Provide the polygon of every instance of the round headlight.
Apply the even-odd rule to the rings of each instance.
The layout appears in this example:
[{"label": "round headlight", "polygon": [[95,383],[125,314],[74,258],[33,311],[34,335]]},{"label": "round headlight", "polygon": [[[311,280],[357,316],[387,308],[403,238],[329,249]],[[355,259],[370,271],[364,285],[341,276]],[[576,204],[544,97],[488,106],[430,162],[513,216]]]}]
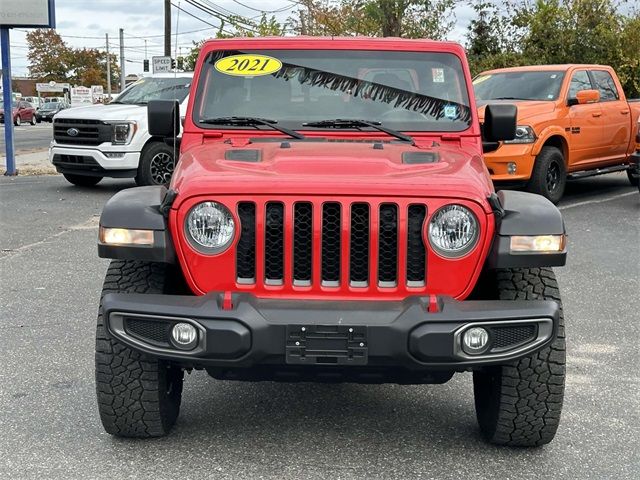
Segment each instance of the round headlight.
[{"label": "round headlight", "polygon": [[444,257],[453,258],[461,257],[470,251],[474,247],[477,242],[478,236],[478,223],[473,213],[466,207],[459,205],[448,205],[441,208],[434,213],[428,227],[428,234],[430,243],[436,252]]},{"label": "round headlight", "polygon": [[216,202],[202,202],[191,209],[186,219],[186,225],[187,237],[191,245],[197,250],[208,254],[218,253],[226,249],[231,243],[233,239],[235,231],[235,223],[232,215],[226,207]]}]

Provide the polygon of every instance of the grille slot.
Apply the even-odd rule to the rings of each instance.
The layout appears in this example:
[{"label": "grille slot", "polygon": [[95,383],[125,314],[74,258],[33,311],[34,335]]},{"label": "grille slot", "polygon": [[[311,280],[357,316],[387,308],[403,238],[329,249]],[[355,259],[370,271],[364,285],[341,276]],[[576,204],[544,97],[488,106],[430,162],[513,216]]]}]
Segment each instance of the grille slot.
[{"label": "grille slot", "polygon": [[410,205],[408,209],[407,240],[407,285],[411,287],[419,287],[424,286],[425,282],[426,247],[425,247],[422,234],[424,221],[426,216],[426,207],[423,205]]},{"label": "grille slot", "polygon": [[341,238],[341,207],[339,203],[332,202],[323,204],[322,229],[322,283],[327,286],[338,286],[340,282]]},{"label": "grille slot", "polygon": [[398,223],[397,206],[392,204],[384,204],[380,206],[379,231],[378,260],[378,284],[382,287],[393,287],[397,285],[398,242]]},{"label": "grille slot", "polygon": [[265,283],[272,285],[279,285],[283,283],[284,275],[284,207],[283,203],[271,202],[266,204],[265,225]]},{"label": "grille slot", "polygon": [[362,203],[354,203],[351,208],[350,256],[350,282],[352,286],[363,287],[368,285],[369,271],[369,229],[370,221],[368,204]]},{"label": "grille slot", "polygon": [[530,342],[536,337],[536,325],[530,325],[509,326],[501,327],[494,327],[491,329],[492,339],[492,351],[508,349]]},{"label": "grille slot", "polygon": [[129,334],[142,340],[159,345],[169,345],[170,334],[170,330],[173,325],[172,323],[163,321],[158,321],[136,318],[125,318],[125,331]]},{"label": "grille slot", "polygon": [[256,238],[255,234],[256,230],[256,208],[254,203],[250,202],[242,202],[238,204],[238,214],[241,225],[241,232],[237,247],[236,262],[236,269],[238,282],[251,284],[255,282],[255,266]]},{"label": "grille slot", "polygon": [[294,209],[293,258],[293,277],[295,285],[310,285],[312,276],[313,226],[313,211],[312,204],[308,202],[300,202],[295,204]]}]

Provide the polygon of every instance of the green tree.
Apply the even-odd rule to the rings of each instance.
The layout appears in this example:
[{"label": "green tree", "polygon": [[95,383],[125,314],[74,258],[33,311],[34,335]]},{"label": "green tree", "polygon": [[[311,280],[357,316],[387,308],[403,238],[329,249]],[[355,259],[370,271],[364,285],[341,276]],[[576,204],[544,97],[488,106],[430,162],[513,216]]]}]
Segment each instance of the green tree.
[{"label": "green tree", "polygon": [[[29,48],[28,59],[30,63],[29,68],[31,76],[41,81],[55,81],[87,86],[94,85],[106,86],[106,53],[94,48],[82,48],[76,49],[69,47],[54,29],[38,29],[27,33],[27,40]],[[115,54],[110,54],[111,62],[111,79],[112,85],[118,85],[120,71]]]},{"label": "green tree", "polygon": [[453,9],[455,0],[302,0],[297,13],[289,19],[294,33],[306,35],[343,35],[347,36],[362,35],[370,36],[442,39],[450,32],[454,24]]},{"label": "green tree", "polygon": [[52,29],[37,29],[29,32],[26,36],[29,48],[27,57],[29,61],[29,70],[31,76],[41,81],[66,81],[69,61],[71,55],[71,51],[56,31]]}]

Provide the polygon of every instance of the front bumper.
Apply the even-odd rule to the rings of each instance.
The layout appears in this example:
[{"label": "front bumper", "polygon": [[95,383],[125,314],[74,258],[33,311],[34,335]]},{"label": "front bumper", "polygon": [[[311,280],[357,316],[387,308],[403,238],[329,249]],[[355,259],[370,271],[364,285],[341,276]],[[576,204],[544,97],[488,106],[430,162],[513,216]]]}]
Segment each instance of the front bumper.
[{"label": "front bumper", "polygon": [[[369,302],[363,301],[335,302],[259,299],[249,294],[224,295],[213,293],[201,297],[115,293],[105,295],[102,303],[107,333],[134,349],[157,357],[174,361],[188,367],[263,368],[330,366],[336,368],[400,367],[410,371],[437,369],[461,371],[492,364],[500,364],[522,358],[548,345],[556,336],[560,312],[557,303],[550,301],[458,301],[448,298],[410,297],[400,302]],[[192,351],[184,351],[172,346],[169,331],[176,322],[190,322],[199,331],[199,341]],[[482,326],[489,331],[490,344],[483,354],[470,355],[463,350],[461,340],[463,332],[472,326]]]},{"label": "front bumper", "polygon": [[[133,152],[121,151],[129,146],[123,146],[119,152],[114,149],[103,151],[96,148],[84,147],[70,147],[60,146],[54,143],[49,150],[49,160],[56,168],[59,173],[66,173],[86,175],[97,175],[111,177],[133,177],[136,175],[140,157],[140,152]],[[106,152],[112,155],[117,154],[117,157],[107,157]]]},{"label": "front bumper", "polygon": [[[489,169],[493,182],[510,183],[526,182],[530,179],[535,161],[534,148],[534,144],[508,144],[502,143],[497,150],[490,152],[484,154],[484,159],[488,169]],[[508,163],[515,163],[516,167],[515,173],[508,173]]]}]

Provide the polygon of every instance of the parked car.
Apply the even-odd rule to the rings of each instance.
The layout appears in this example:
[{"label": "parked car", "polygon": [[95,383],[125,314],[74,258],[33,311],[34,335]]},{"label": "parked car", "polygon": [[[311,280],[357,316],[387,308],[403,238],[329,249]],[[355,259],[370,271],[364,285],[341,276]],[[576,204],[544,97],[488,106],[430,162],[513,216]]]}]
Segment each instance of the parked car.
[{"label": "parked car", "polygon": [[59,112],[69,107],[65,102],[46,102],[36,114],[38,121],[52,122],[55,115]]},{"label": "parked car", "polygon": [[[180,160],[169,187],[153,186],[123,190],[108,200],[100,219],[98,255],[113,259],[107,272],[97,322],[96,359],[97,402],[105,431],[123,437],[152,437],[166,434],[177,420],[185,371],[203,369],[216,379],[348,382],[444,383],[457,372],[472,371],[477,416],[482,434],[493,443],[516,446],[536,446],[551,442],[560,421],[565,377],[565,342],[561,301],[552,266],[564,265],[566,256],[564,223],[560,211],[543,196],[509,190],[496,194],[482,159],[481,134],[465,52],[459,44],[421,40],[353,38],[286,38],[209,40],[201,49],[184,124]],[[181,126],[177,101],[149,101],[149,134],[174,146]],[[516,106],[503,104],[485,108],[484,141],[498,142],[515,138]]]},{"label": "parked car", "polygon": [[56,114],[53,125],[53,142],[49,152],[49,159],[59,172],[71,183],[82,186],[91,186],[96,184],[104,177],[135,178],[137,185],[154,185],[168,183],[174,170],[174,148],[161,140],[152,138],[147,131],[147,102],[156,99],[177,99],[185,108],[193,73],[159,74],[142,78],[123,91],[117,99],[105,105],[101,104],[69,108]]},{"label": "parked car", "polygon": [[39,97],[35,96],[26,96],[28,97],[24,97],[21,99],[31,104],[36,110],[37,113],[44,103],[43,99]]},{"label": "parked car", "polygon": [[627,170],[631,184],[638,184],[638,180],[629,170],[630,156],[635,150],[635,138],[640,109],[640,101],[628,101],[615,72],[611,67],[598,65],[544,65],[500,69],[483,72],[474,79],[474,87],[481,120],[487,104],[514,103],[518,106],[518,128],[515,140],[485,146],[485,162],[496,185],[520,185],[557,203],[563,195],[567,178],[577,178],[623,170]]},{"label": "parked car", "polygon": [[[33,125],[37,124],[35,107],[22,100],[13,102],[12,109],[12,120],[15,126],[19,126],[23,123],[30,123]],[[0,101],[0,123],[4,123],[6,114],[4,107],[4,103]]]}]

